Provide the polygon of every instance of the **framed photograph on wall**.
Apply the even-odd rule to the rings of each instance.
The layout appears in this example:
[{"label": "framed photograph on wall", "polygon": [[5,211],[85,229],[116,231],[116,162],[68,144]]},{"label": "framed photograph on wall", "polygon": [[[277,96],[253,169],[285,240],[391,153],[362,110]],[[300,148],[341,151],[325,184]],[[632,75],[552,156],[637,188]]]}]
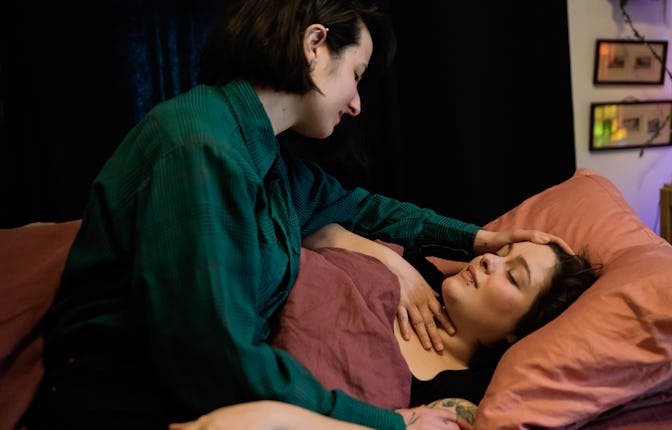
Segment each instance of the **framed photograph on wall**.
[{"label": "framed photograph on wall", "polygon": [[608,102],[591,103],[590,138],[590,151],[667,146],[672,145],[671,139],[670,116],[672,112],[672,100],[651,100],[649,101]]},{"label": "framed photograph on wall", "polygon": [[663,85],[665,76],[665,67],[667,56],[667,48],[668,42],[664,40],[653,40],[645,42],[630,40],[606,39],[598,39],[596,43],[594,72],[593,83],[602,85],[606,84],[621,85],[625,84],[648,85]]}]

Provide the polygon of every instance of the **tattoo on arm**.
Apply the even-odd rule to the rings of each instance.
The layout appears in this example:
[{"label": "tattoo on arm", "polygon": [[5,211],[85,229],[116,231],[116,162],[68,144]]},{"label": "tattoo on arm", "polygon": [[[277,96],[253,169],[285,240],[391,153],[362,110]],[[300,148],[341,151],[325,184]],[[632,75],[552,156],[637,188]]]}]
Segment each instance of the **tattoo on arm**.
[{"label": "tattoo on arm", "polygon": [[476,417],[477,406],[468,400],[457,398],[446,398],[432,402],[428,406],[432,408],[437,408],[437,407],[453,409],[455,410],[458,417],[473,425]]}]

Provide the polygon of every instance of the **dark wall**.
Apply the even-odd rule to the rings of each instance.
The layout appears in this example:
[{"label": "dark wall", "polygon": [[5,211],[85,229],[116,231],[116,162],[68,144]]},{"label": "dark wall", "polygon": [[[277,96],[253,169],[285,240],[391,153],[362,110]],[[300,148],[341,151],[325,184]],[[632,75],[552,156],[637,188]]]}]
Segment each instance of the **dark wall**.
[{"label": "dark wall", "polygon": [[[398,117],[390,118],[387,139],[380,140],[376,152],[385,152],[388,139],[400,139],[395,168],[376,176],[375,187],[386,191],[386,178],[393,177],[401,198],[410,199],[444,213],[481,224],[492,219],[531,195],[570,176],[575,168],[569,51],[566,2],[484,2],[433,1],[424,9],[405,10],[396,2],[394,14],[399,42],[394,88],[397,92]],[[383,172],[386,166],[379,166],[378,171]]]},{"label": "dark wall", "polygon": [[[396,29],[399,45],[394,66],[379,78],[362,84],[363,111],[361,117],[347,123],[327,142],[306,142],[288,135],[281,138],[320,162],[348,186],[361,185],[375,191],[427,206],[445,214],[482,224],[509,209],[527,197],[570,176],[575,168],[566,2],[459,2],[440,0],[417,2],[388,1],[386,5]],[[0,64],[0,228],[41,220],[67,220],[81,217],[90,184],[101,165],[136,121],[154,104],[187,89],[195,80],[198,48],[219,5],[202,0],[180,1],[23,2],[16,0],[3,7]],[[345,139],[346,131],[354,131],[357,139]]]}]

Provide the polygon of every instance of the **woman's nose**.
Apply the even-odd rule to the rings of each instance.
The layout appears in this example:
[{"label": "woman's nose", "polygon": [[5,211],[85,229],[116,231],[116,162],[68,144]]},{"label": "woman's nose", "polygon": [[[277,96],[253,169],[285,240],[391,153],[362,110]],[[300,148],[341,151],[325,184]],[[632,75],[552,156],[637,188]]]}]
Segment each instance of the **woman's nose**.
[{"label": "woman's nose", "polygon": [[486,273],[491,273],[495,271],[500,259],[500,257],[494,254],[486,253],[481,256],[480,264],[483,268]]},{"label": "woman's nose", "polygon": [[361,100],[358,91],[356,91],[355,95],[352,100],[348,103],[348,114],[349,114],[354,117],[358,115],[361,111]]}]

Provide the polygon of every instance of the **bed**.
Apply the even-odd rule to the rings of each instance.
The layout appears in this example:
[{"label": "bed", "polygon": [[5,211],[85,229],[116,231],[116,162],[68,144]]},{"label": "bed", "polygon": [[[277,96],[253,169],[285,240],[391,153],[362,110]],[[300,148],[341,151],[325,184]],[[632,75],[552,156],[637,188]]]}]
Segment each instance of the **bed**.
[{"label": "bed", "polygon": [[[578,169],[572,177],[533,196],[485,226],[489,229],[537,228],[562,236],[574,249],[586,252],[591,260],[603,265],[603,273],[597,282],[557,319],[520,341],[505,353],[478,408],[474,430],[519,429],[659,430],[672,428],[672,246],[644,225],[610,180],[589,169]],[[280,329],[274,336],[273,343],[290,351],[326,385],[383,407],[404,407],[410,388],[410,374],[389,336],[398,297],[374,286],[397,281],[381,263],[362,254],[330,248],[302,251],[302,263],[295,288],[282,311]],[[41,359],[42,341],[38,323],[53,298],[69,247],[79,226],[79,220],[60,223],[42,223],[0,231],[0,430],[22,428],[21,418],[33,396],[43,372]],[[342,316],[338,324],[319,324],[326,311]],[[446,272],[454,270],[456,263],[432,257],[432,261]],[[300,318],[314,318],[314,324],[292,324]]]}]

